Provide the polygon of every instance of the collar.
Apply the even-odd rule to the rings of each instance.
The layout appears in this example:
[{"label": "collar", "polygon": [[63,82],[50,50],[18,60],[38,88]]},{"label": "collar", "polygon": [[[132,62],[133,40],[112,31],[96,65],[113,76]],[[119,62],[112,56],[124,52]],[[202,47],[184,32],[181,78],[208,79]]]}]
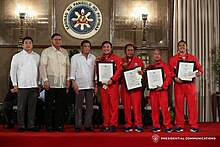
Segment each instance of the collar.
[{"label": "collar", "polygon": [[[133,55],[131,58],[128,58],[126,55],[126,63],[130,63],[133,59]],[[130,60],[130,61],[129,62],[129,60]]]},{"label": "collar", "polygon": [[106,58],[106,55],[104,54],[102,54],[101,61],[103,61],[110,58],[112,54],[111,52]]},{"label": "collar", "polygon": [[[133,61],[133,56],[130,58],[129,59],[126,55],[126,59],[127,67],[130,63],[131,65],[132,59]],[[130,61],[129,62],[129,60],[130,60]]]},{"label": "collar", "polygon": [[161,64],[162,61],[161,60],[157,62],[155,62],[153,63],[148,66],[147,69],[150,69],[158,67],[156,66],[160,64]]},{"label": "collar", "polygon": [[32,49],[31,53],[29,53],[23,49],[22,52],[25,54],[33,54],[34,53]]},{"label": "collar", "polygon": [[[186,51],[185,57],[188,57],[189,55],[188,51],[187,53]],[[183,57],[179,54],[181,53],[178,53],[179,58],[181,58]]]},{"label": "collar", "polygon": [[52,45],[53,50],[56,51],[62,51],[62,50],[61,46],[60,49],[57,49]]},{"label": "collar", "polygon": [[[81,51],[79,54],[80,56],[84,56]],[[88,56],[89,57],[92,55],[89,53]]]},{"label": "collar", "polygon": [[153,63],[155,66],[161,64],[162,61],[160,60],[158,61]]}]

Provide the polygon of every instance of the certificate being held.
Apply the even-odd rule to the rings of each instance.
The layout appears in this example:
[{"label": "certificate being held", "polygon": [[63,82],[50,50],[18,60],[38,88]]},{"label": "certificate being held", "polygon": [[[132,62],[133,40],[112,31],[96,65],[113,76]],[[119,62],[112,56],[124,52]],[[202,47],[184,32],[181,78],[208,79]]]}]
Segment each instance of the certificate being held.
[{"label": "certificate being held", "polygon": [[163,68],[156,68],[152,69],[148,69],[146,70],[147,84],[147,88],[148,90],[152,90],[157,89],[158,86],[162,86],[163,84],[164,77],[164,73]]},{"label": "certificate being held", "polygon": [[193,80],[196,76],[195,66],[195,62],[193,61],[178,61],[177,76],[179,78],[183,81],[186,82],[192,82]]},{"label": "certificate being held", "polygon": [[142,76],[138,74],[138,71],[141,71],[141,67],[137,67],[135,68],[134,68],[126,70],[123,71],[124,81],[125,79],[126,90],[128,91],[136,89],[142,87],[142,83],[141,82]]},{"label": "certificate being held", "polygon": [[97,62],[97,66],[98,72],[97,74],[98,78],[98,82],[104,83],[108,83],[106,82],[113,76],[114,72],[114,62]]}]

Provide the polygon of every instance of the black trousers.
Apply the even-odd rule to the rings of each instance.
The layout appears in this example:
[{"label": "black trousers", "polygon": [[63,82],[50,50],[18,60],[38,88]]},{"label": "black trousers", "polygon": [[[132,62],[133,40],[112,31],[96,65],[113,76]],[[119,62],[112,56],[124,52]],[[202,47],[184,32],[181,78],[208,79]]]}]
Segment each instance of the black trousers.
[{"label": "black trousers", "polygon": [[45,106],[44,108],[45,104],[43,100],[42,102],[42,100],[38,98],[37,101],[36,105],[35,118],[35,126],[39,127],[40,129],[42,125],[43,124],[45,123]]},{"label": "black trousers", "polygon": [[63,125],[64,112],[65,102],[66,92],[66,88],[50,88],[49,90],[45,90],[45,116],[46,126],[49,127],[55,127],[53,128],[62,127]]}]

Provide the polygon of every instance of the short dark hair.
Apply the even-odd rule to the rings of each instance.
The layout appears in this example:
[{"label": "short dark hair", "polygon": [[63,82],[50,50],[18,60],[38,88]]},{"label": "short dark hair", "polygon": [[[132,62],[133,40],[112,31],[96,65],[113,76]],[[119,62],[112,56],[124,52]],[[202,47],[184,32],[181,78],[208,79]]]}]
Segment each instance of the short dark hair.
[{"label": "short dark hair", "polygon": [[177,45],[177,47],[178,47],[180,43],[185,43],[187,46],[187,42],[184,40],[180,40]]},{"label": "short dark hair", "polygon": [[91,48],[91,42],[87,40],[83,40],[81,43],[81,45],[82,47],[84,43],[89,43]]},{"label": "short dark hair", "polygon": [[134,49],[135,51],[135,46],[134,45],[130,43],[130,44],[125,45],[124,49],[125,53],[128,46],[132,46]]},{"label": "short dark hair", "polygon": [[28,37],[24,37],[22,41],[22,44],[24,44],[24,41],[27,40],[31,40],[33,44],[33,39],[32,38],[27,36]]},{"label": "short dark hair", "polygon": [[102,43],[102,47],[106,44],[110,44],[111,48],[113,47],[111,42],[107,41],[105,41]]},{"label": "short dark hair", "polygon": [[51,37],[52,40],[55,36],[60,36],[62,38],[61,34],[57,33],[54,33]]}]

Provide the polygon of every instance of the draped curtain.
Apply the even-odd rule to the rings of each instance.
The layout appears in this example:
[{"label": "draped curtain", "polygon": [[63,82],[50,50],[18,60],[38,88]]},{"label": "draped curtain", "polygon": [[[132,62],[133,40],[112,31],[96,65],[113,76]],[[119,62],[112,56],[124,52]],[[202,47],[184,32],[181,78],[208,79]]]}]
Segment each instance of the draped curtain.
[{"label": "draped curtain", "polygon": [[199,122],[207,122],[216,121],[217,117],[216,116],[217,111],[216,110],[216,103],[215,96],[216,86],[215,81],[213,75],[212,67],[211,52],[216,51],[218,48],[220,41],[220,35],[219,37],[220,31],[219,27],[220,25],[220,10],[219,8],[220,4],[220,0],[174,0],[174,13],[173,36],[173,55],[177,53],[177,45],[178,41],[182,39],[187,41],[189,52],[197,57],[200,63],[204,69],[204,73],[202,77],[197,78],[196,82],[197,88],[197,99],[199,115]]}]

